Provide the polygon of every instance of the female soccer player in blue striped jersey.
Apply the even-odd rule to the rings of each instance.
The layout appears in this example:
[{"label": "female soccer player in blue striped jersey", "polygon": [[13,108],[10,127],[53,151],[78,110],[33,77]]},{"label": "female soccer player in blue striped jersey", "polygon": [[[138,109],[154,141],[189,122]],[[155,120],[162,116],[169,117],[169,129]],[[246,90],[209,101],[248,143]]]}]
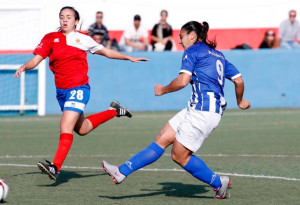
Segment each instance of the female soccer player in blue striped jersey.
[{"label": "female soccer player in blue striped jersey", "polygon": [[241,75],[234,65],[227,61],[222,52],[215,50],[216,42],[207,40],[207,34],[209,27],[207,22],[200,23],[195,21],[190,21],[181,28],[180,35],[180,43],[183,47],[185,51],[183,55],[181,68],[178,77],[172,81],[169,85],[165,86],[157,84],[154,90],[156,96],[160,96],[168,93],[177,91],[183,88],[189,83],[192,85],[192,95],[187,107],[174,116],[163,128],[153,143],[152,143],[145,149],[135,155],[121,166],[115,166],[103,161],[102,165],[105,171],[110,175],[116,184],[120,183],[133,172],[145,166],[154,162],[161,157],[165,150],[169,145],[173,144],[172,153],[172,159],[184,169],[190,173],[196,178],[212,186],[216,193],[214,198],[219,199],[226,198],[227,194],[227,190],[231,184],[230,178],[226,176],[218,176],[207,166],[203,160],[193,154],[199,149],[210,134],[218,125],[226,105],[223,88],[225,78],[234,81],[237,104],[241,110],[250,108],[250,102],[243,98],[244,84]]}]

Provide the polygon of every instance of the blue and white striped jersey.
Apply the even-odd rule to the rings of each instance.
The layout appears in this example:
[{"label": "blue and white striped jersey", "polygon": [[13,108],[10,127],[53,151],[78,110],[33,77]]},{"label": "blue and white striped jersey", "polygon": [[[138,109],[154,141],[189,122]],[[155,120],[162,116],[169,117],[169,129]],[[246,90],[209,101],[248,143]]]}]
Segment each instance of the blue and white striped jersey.
[{"label": "blue and white striped jersey", "polygon": [[204,43],[200,42],[191,46],[184,52],[182,60],[182,65],[180,73],[186,73],[191,75],[192,94],[191,98],[189,102],[189,106],[194,108],[197,110],[213,112],[222,114],[225,107],[227,103],[224,98],[224,92],[223,90],[225,82],[225,78],[232,80],[236,79],[237,77],[241,76],[240,72],[236,68],[235,66],[226,60],[222,52],[216,50],[211,48]]}]

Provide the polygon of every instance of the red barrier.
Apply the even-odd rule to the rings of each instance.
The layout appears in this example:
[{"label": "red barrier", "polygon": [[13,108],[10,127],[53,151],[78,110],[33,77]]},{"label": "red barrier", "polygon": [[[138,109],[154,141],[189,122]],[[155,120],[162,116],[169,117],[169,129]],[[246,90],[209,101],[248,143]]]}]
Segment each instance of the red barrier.
[{"label": "red barrier", "polygon": [[29,54],[33,52],[33,50],[0,50],[0,54]]},{"label": "red barrier", "polygon": [[[216,38],[217,44],[217,49],[220,50],[229,50],[237,46],[238,45],[245,43],[249,45],[254,49],[257,49],[263,40],[265,32],[270,29],[274,30],[276,34],[276,38],[277,38],[278,28],[251,28],[247,29],[213,29],[209,30],[208,35],[208,39],[212,40],[212,39]],[[177,50],[183,50],[181,46],[178,42],[179,42],[179,36],[180,30],[173,30],[173,38],[176,43]]]},{"label": "red barrier", "polygon": [[[211,39],[216,38],[217,44],[217,50],[229,50],[241,44],[245,43],[249,45],[254,49],[258,48],[264,37],[264,33],[269,29],[275,30],[276,36],[277,39],[278,28],[244,28],[240,29],[210,29],[208,34],[208,38]],[[119,42],[123,34],[123,30],[110,30],[109,33],[111,39],[115,39]],[[32,53],[32,50],[0,50],[0,54],[6,54],[27,53]],[[173,30],[173,38],[176,43],[177,50],[181,51],[183,50],[179,42],[179,36],[180,30],[176,29],[178,30]],[[151,42],[151,30],[149,30],[149,42]]]},{"label": "red barrier", "polygon": [[[279,28],[250,28],[246,29],[242,28],[244,29],[213,29],[209,30],[208,37],[210,39],[216,38],[217,44],[217,49],[220,50],[229,50],[237,46],[238,45],[245,43],[249,45],[253,48],[255,49],[259,48],[260,43],[262,42],[264,37],[264,33],[269,29],[271,29],[275,31],[277,37],[278,29]],[[109,31],[109,34],[112,39],[114,38],[119,42],[123,33],[124,32],[120,30],[116,30],[114,31]],[[173,38],[176,43],[177,50],[183,50],[181,46],[180,44],[179,46],[179,36],[180,30],[173,30]],[[149,39],[150,41],[151,30],[149,30]]]}]

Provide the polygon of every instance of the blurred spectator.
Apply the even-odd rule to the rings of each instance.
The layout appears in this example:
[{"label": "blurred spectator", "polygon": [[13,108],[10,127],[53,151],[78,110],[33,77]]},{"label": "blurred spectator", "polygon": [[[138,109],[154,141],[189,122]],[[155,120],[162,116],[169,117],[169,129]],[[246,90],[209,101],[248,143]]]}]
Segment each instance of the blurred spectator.
[{"label": "blurred spectator", "polygon": [[[289,10],[289,19],[288,19],[284,21],[280,24],[279,33],[279,42],[280,48],[287,49],[296,49],[300,48],[300,44],[299,46],[300,40],[300,28],[299,23],[296,19],[296,12],[295,10],[291,10],[290,12]],[[297,43],[293,40],[295,40],[296,37],[298,41]]]},{"label": "blurred spectator", "polygon": [[[105,39],[105,33],[104,31],[99,29],[95,29],[94,32],[93,36],[92,37],[98,44],[102,44],[105,48],[106,46],[107,48],[108,40]],[[111,42],[110,50],[111,49],[119,51],[120,50],[117,42],[114,38]]]},{"label": "blurred spectator", "polygon": [[94,24],[90,25],[89,29],[88,30],[88,34],[93,37],[96,29],[98,32],[99,30],[105,35],[103,36],[105,41],[107,42],[105,47],[108,48],[112,47],[111,46],[111,42],[108,32],[107,28],[104,26],[102,22],[103,18],[103,12],[99,11],[96,14],[96,22]]},{"label": "blurred spectator", "polygon": [[162,10],[160,14],[161,18],[159,23],[154,25],[153,30],[152,28],[152,33],[151,37],[152,41],[153,49],[156,51],[171,50],[174,46],[172,39],[172,27],[167,22],[168,13],[166,10]]},{"label": "blurred spectator", "polygon": [[260,45],[259,48],[274,48],[276,43],[275,32],[272,30],[267,30],[265,33],[263,41]]},{"label": "blurred spectator", "polygon": [[96,30],[93,32],[93,36],[92,36],[95,41],[99,44],[103,44],[102,43],[104,39],[104,34],[100,31],[102,30]]},{"label": "blurred spectator", "polygon": [[248,49],[252,49],[252,48],[249,44],[245,43],[241,44],[240,44],[233,48],[232,49],[232,50],[237,49],[242,49],[247,50]]},{"label": "blurred spectator", "polygon": [[128,52],[139,51],[144,51],[151,50],[151,47],[148,42],[148,33],[146,29],[141,26],[141,19],[140,15],[135,15],[134,18],[134,24],[125,30],[123,35],[121,38],[120,42],[120,46],[121,50]]}]

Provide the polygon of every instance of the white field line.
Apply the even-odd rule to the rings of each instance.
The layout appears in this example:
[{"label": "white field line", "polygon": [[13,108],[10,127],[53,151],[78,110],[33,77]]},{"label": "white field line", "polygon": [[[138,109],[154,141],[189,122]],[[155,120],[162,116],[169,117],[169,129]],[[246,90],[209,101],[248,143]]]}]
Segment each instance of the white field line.
[{"label": "white field line", "polygon": [[[300,181],[300,179],[296,178],[292,178],[276,176],[257,175],[244,174],[234,173],[230,173],[216,172],[216,174],[223,175],[240,177],[253,178],[273,179],[275,179],[287,181]],[[178,169],[174,168],[175,169],[140,169],[140,171],[157,172],[182,172],[186,171],[182,169]],[[98,167],[94,167],[76,166],[63,166],[63,168],[68,169],[81,169],[98,170],[102,170],[102,168]],[[26,167],[35,168],[36,166],[37,165],[23,164],[16,164],[0,163],[0,166],[17,167]]]},{"label": "white field line", "polygon": [[[244,111],[236,112],[226,112],[225,110],[224,116],[240,116],[259,115],[267,115],[282,114],[286,115],[291,114],[300,114],[300,110],[291,110],[283,111],[285,110],[280,110],[278,111],[250,111],[242,112]],[[47,121],[57,121],[61,118],[59,117],[34,117],[26,118],[28,117],[22,118],[12,118],[6,117],[8,118],[0,118],[0,122],[24,122]],[[151,114],[153,113],[145,114],[140,114],[136,113],[138,114],[133,116],[135,118],[156,118],[167,117],[171,117],[175,114],[170,113],[162,114]]]},{"label": "white field line", "polygon": [[[224,116],[247,116],[252,115],[250,116],[261,115],[270,115],[281,114],[285,115],[294,114],[300,114],[300,110],[296,110],[292,111],[292,110],[287,111],[281,110],[279,111],[250,111],[242,112],[244,111],[234,112],[224,112]],[[167,114],[152,114],[146,115],[148,114],[143,114],[135,116],[133,114],[133,117],[138,118],[154,118],[167,117],[171,117],[175,115],[171,113],[169,114],[165,113]]]},{"label": "white field line", "polygon": [[[263,155],[253,154],[239,154],[235,155],[231,154],[201,154],[195,156],[204,157],[247,157],[245,158],[253,157],[272,158],[300,158],[300,155],[269,155],[261,154]],[[28,158],[45,158],[54,157],[50,155],[21,155],[17,156],[3,155],[5,156],[0,156],[0,159],[12,159],[23,158],[21,159]],[[125,156],[127,155],[107,155],[103,154],[105,155],[68,155],[68,157],[88,158],[113,157],[118,157]],[[164,154],[163,156],[168,157],[172,156],[169,154]],[[128,157],[135,155],[133,154],[129,154]]]},{"label": "white field line", "polygon": [[8,118],[0,118],[0,122],[39,122],[43,121],[41,122],[55,121],[59,121],[60,118],[59,117],[55,118],[39,117],[29,117],[31,118],[26,117],[18,118],[19,117],[15,118],[11,118],[7,117]]},{"label": "white field line", "polygon": [[287,111],[282,110],[280,111],[254,111],[242,112],[244,111],[236,112],[232,112],[226,113],[226,111],[224,112],[224,116],[239,116],[248,115],[246,116],[251,115],[266,115],[283,114],[300,114],[300,110],[293,110],[295,111],[291,110]]},{"label": "white field line", "polygon": [[[287,158],[291,157],[298,158],[300,157],[300,155],[268,155],[264,154],[260,155],[256,154],[239,154],[235,155],[229,154],[201,154],[197,155],[196,153],[196,156],[203,157],[262,157],[279,158]],[[164,154],[167,156],[172,156],[169,154]]]}]

